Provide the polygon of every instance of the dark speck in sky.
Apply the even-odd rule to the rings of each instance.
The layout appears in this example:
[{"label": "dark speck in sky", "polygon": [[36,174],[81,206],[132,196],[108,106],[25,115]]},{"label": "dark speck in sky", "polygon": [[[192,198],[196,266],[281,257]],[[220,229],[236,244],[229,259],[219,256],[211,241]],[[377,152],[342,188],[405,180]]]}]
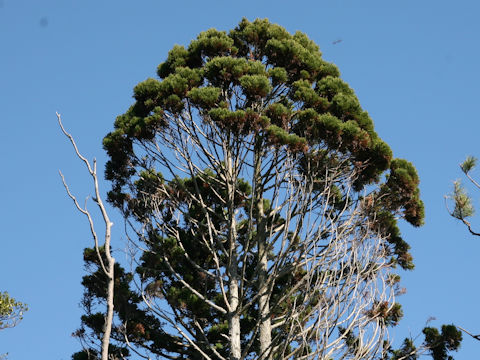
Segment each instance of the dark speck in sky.
[{"label": "dark speck in sky", "polygon": [[47,27],[48,25],[48,19],[47,17],[43,17],[41,18],[39,23],[41,27]]}]

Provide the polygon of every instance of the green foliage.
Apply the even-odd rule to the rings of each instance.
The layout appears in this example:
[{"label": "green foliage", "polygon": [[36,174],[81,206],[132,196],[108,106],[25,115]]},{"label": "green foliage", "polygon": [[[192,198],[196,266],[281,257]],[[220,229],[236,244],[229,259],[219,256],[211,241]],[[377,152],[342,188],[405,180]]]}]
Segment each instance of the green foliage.
[{"label": "green foliage", "polygon": [[449,353],[449,352],[458,350],[462,339],[462,333],[453,325],[442,325],[440,333],[437,328],[431,327],[425,327],[422,332],[423,332],[425,338],[423,344],[417,348],[411,338],[406,338],[399,349],[392,349],[389,343],[384,344],[384,350],[383,360],[417,360],[422,353],[426,352],[431,356],[433,360],[453,360],[453,357]]},{"label": "green foliage", "polygon": [[165,78],[170,74],[174,72],[177,67],[182,67],[187,65],[188,51],[184,47],[179,45],[175,45],[172,50],[169,51],[168,56],[166,61],[158,66],[157,73],[160,78]]},{"label": "green foliage", "polygon": [[194,67],[202,62],[204,58],[211,58],[215,56],[225,56],[230,54],[234,54],[238,51],[233,45],[233,40],[223,31],[219,31],[215,29],[210,29],[201,33],[200,33],[196,40],[192,41],[188,48],[189,54],[189,64]]},{"label": "green foliage", "polygon": [[[245,111],[243,110],[230,111],[230,110],[223,108],[214,108],[209,111],[210,118],[222,128],[235,133],[236,134],[240,133],[244,131],[248,131],[249,129],[247,122],[247,116]],[[247,124],[247,126],[244,130],[244,128]]]},{"label": "green foliage", "polygon": [[448,351],[455,351],[459,349],[462,338],[462,332],[453,325],[443,325],[441,329],[441,334],[436,328],[428,327],[423,330],[425,337],[425,344],[429,350],[429,352],[434,360],[453,360],[453,357],[448,355]]},{"label": "green foliage", "polygon": [[[134,104],[115,120],[114,130],[105,137],[103,144],[109,158],[105,175],[113,184],[108,200],[121,210],[128,220],[147,224],[139,237],[147,249],[139,259],[134,273],[130,274],[120,267],[116,268],[115,310],[118,319],[127,324],[126,332],[129,340],[158,354],[168,353],[171,357],[195,358],[196,351],[182,343],[182,339],[163,330],[161,322],[148,309],[142,308],[140,295],[130,288],[133,278],[139,277],[149,295],[174,309],[187,327],[195,328],[200,324],[208,341],[221,354],[227,358],[229,343],[224,339],[229,325],[223,314],[200,299],[203,295],[215,304],[223,304],[223,295],[208,275],[228,265],[228,250],[219,251],[215,259],[204,240],[210,236],[219,249],[227,246],[228,213],[242,214],[245,218],[236,227],[238,246],[248,254],[244,259],[246,288],[243,301],[255,303],[258,264],[251,241],[259,234],[249,230],[260,212],[253,204],[263,204],[265,213],[269,213],[272,206],[269,200],[251,192],[256,179],[242,180],[227,185],[236,189],[231,203],[224,175],[219,169],[225,166],[221,157],[215,165],[203,163],[188,177],[174,175],[169,180],[157,171],[155,162],[162,158],[161,141],[177,136],[179,123],[198,117],[193,130],[224,140],[234,148],[251,147],[264,151],[264,158],[292,156],[301,172],[312,180],[315,196],[320,197],[326,182],[325,174],[331,169],[340,169],[345,174],[353,174],[353,183],[346,185],[342,176],[330,188],[331,206],[339,211],[355,205],[349,193],[351,186],[358,197],[361,191],[369,192],[364,205],[365,216],[372,228],[387,241],[385,255],[392,266],[398,265],[406,270],[414,267],[408,244],[402,239],[397,223],[399,216],[415,226],[423,224],[424,211],[418,188],[419,180],[413,165],[404,160],[394,158],[391,149],[375,132],[372,119],[362,108],[353,90],[341,78],[336,66],[323,60],[318,46],[303,33],[290,34],[283,28],[264,19],[250,22],[244,18],[237,27],[229,33],[212,29],[202,32],[187,48],[176,45],[156,71],[160,79],[147,79],[134,88]],[[98,269],[98,262],[86,250],[85,261],[95,270],[84,281],[87,315],[82,318],[82,336],[89,328],[94,337],[101,333],[99,317],[92,309],[96,300],[106,298],[102,282],[107,281]],[[305,315],[321,301],[321,294],[306,300],[300,290],[282,302],[277,303],[286,289],[291,289],[302,275],[301,270],[284,273],[272,286],[271,302],[280,316],[287,313],[292,304],[305,304]],[[395,326],[403,315],[399,304],[380,302],[368,311],[372,321],[380,321],[387,326]],[[241,313],[242,345],[249,342],[258,317],[258,307]],[[155,229],[155,221],[161,222],[178,235],[176,239]],[[353,332],[340,331],[349,347],[354,348],[357,341]],[[286,221],[279,215],[267,217],[265,221],[280,228]],[[205,152],[216,152],[220,146],[213,140],[202,145]],[[288,242],[300,244],[302,235],[287,234]],[[188,193],[200,195],[204,204],[190,200]],[[279,326],[273,333],[280,342],[285,336]],[[193,284],[195,293],[186,288],[181,279]],[[124,339],[116,327],[113,339]],[[212,235],[209,231],[212,225],[221,231]],[[269,254],[270,260],[275,257],[273,247]],[[203,347],[200,336],[194,340]],[[211,216],[207,222],[205,206]],[[178,220],[178,209],[182,209],[182,217]],[[210,355],[215,349],[203,349]],[[118,352],[127,348],[119,345]]]},{"label": "green foliage", "polygon": [[376,303],[371,309],[369,309],[366,313],[370,318],[374,319],[378,319],[383,322],[388,326],[396,326],[400,320],[403,316],[403,312],[400,304],[396,303],[392,304],[386,301]]},{"label": "green foliage", "polygon": [[[447,210],[451,216],[461,221],[472,235],[480,236],[480,233],[473,228],[469,220],[466,220],[475,214],[475,209],[472,200],[460,180],[455,180],[453,186],[453,192],[445,197],[447,204]],[[461,170],[466,176],[470,182],[475,188],[480,189],[480,183],[469,173],[476,167],[477,159],[472,156],[467,156],[466,160],[462,163],[460,165]],[[449,207],[448,200],[453,200],[454,206],[453,211]]]},{"label": "green foliage", "polygon": [[305,139],[294,134],[290,134],[286,131],[279,127],[275,125],[271,125],[266,129],[272,143],[277,144],[283,145],[287,145],[290,150],[294,152],[303,151],[307,147],[307,143]]},{"label": "green foliage", "polygon": [[246,96],[252,100],[259,99],[266,97],[271,90],[271,86],[269,81],[267,77],[262,75],[245,75],[240,78],[240,84],[244,91]]},{"label": "green foliage", "polygon": [[216,105],[221,94],[221,89],[214,87],[204,87],[202,88],[193,88],[190,92],[189,90],[188,96],[194,105],[196,105],[205,109],[210,109]]},{"label": "green foliage", "polygon": [[472,170],[476,165],[478,159],[472,156],[467,156],[467,157],[463,163],[460,166],[463,172],[466,174]]},{"label": "green foliage", "polygon": [[290,109],[284,105],[280,103],[274,103],[269,106],[266,110],[266,115],[270,120],[272,124],[281,128],[287,131],[288,124],[292,114]]},{"label": "green foliage", "polygon": [[288,78],[288,75],[285,69],[280,67],[276,67],[274,68],[270,68],[268,71],[268,75],[270,76],[272,83],[273,86],[277,86],[282,84],[286,82]]},{"label": "green foliage", "polygon": [[[269,143],[290,146],[292,141],[285,141],[287,135],[302,137],[304,141],[294,140],[297,145],[289,148],[294,151],[313,149],[311,145],[341,149],[357,167],[359,172],[356,184],[358,191],[368,184],[378,181],[382,172],[388,169],[392,156],[390,148],[379,139],[373,128],[373,122],[366,112],[362,110],[352,89],[339,78],[338,68],[324,61],[318,48],[306,35],[298,32],[292,36],[282,28],[265,20],[256,20],[251,23],[244,19],[230,34],[212,29],[202,33],[186,48],[177,45],[169,53],[166,61],[159,66],[158,72],[163,81],[149,79],[135,87],[134,93],[137,103],[116,121],[116,130],[105,138],[104,145],[111,159],[107,167],[106,177],[120,186],[129,173],[123,164],[131,162],[130,143],[137,139],[147,139],[164,126],[169,113],[175,116],[186,110],[186,97],[202,113],[209,112],[222,129],[249,136],[253,133],[265,133],[272,141],[272,136],[280,136],[277,140]],[[283,86],[291,95],[291,101],[287,107],[288,116],[280,119],[272,110],[277,105],[286,106],[284,97],[274,99],[279,86]],[[418,196],[413,196],[407,220],[418,225],[422,216]],[[254,110],[255,116],[245,119],[240,111],[247,111],[255,101],[269,101],[265,111]],[[234,92],[244,93],[246,103],[231,103],[229,97]],[[271,124],[281,127],[284,133],[267,127]],[[271,121],[257,119],[272,116]],[[229,116],[224,110],[226,105],[231,112]],[[243,125],[248,121],[254,124]]]},{"label": "green foliage", "polygon": [[390,168],[390,174],[384,188],[382,190],[385,197],[384,202],[386,207],[392,209],[398,209],[402,211],[406,220],[415,226],[422,226],[424,217],[424,207],[423,203],[420,199],[419,188],[418,190],[419,178],[415,168],[411,163],[403,159],[396,159],[392,161]]},{"label": "green foliage", "polygon": [[[119,358],[127,358],[130,353],[127,345],[115,343],[114,339],[124,339],[124,331],[128,334],[131,342],[149,344],[154,347],[160,346],[167,351],[180,351],[181,349],[178,345],[178,339],[164,332],[160,321],[143,309],[142,297],[132,289],[133,274],[126,272],[122,266],[116,263],[114,272],[115,276],[114,289],[114,307],[119,323],[113,326],[109,353]],[[84,290],[82,304],[86,313],[81,317],[82,323],[80,328],[72,335],[81,339],[85,343],[90,345],[92,339],[100,340],[103,333],[104,314],[95,311],[95,304],[106,300],[107,277],[101,268],[95,249],[87,248],[84,251],[84,260],[87,268],[91,273],[83,277],[82,283]],[[93,348],[88,348],[74,354],[72,360],[97,359],[99,352]],[[153,294],[156,290],[153,286],[149,289]],[[121,324],[127,324],[124,329]],[[104,251],[100,249],[103,256]]]},{"label": "green foliage", "polygon": [[238,84],[240,78],[249,73],[250,66],[248,61],[242,58],[222,57],[215,57],[206,63],[204,67],[205,71],[205,77],[213,86],[224,87],[229,84],[232,83]]},{"label": "green foliage", "polygon": [[4,293],[0,293],[0,330],[6,328],[15,326],[17,323],[23,319],[23,315],[28,309],[27,305],[16,300],[10,296],[7,292],[2,292]]},{"label": "green foliage", "polygon": [[384,349],[385,349],[384,358],[386,360],[414,360],[418,359],[418,351],[412,339],[407,337],[400,348],[396,350],[392,349],[388,344],[385,344]]},{"label": "green foliage", "polygon": [[459,180],[454,182],[454,187],[453,192],[451,195],[454,201],[455,206],[453,211],[452,216],[460,220],[470,217],[474,215],[475,210],[470,197],[469,196]]},{"label": "green foliage", "polygon": [[339,334],[344,340],[344,341],[348,348],[350,353],[353,355],[359,351],[360,347],[360,343],[358,338],[350,331],[342,327],[338,327]]}]

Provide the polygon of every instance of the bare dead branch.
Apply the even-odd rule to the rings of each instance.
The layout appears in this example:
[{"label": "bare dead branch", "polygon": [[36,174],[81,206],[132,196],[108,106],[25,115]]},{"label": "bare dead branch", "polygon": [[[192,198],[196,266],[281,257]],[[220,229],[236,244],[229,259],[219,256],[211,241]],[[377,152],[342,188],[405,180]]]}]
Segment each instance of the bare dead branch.
[{"label": "bare dead branch", "polygon": [[463,328],[457,325],[456,327],[458,328],[473,338],[479,341],[480,341],[480,334],[475,335]]},{"label": "bare dead branch", "polygon": [[115,260],[111,255],[111,228],[113,224],[110,220],[100,194],[97,173],[96,160],[93,161],[93,168],[90,163],[79,151],[73,136],[66,131],[62,123],[61,115],[57,112],[56,114],[59,125],[64,134],[70,141],[78,158],[83,162],[92,178],[95,195],[94,201],[100,210],[105,226],[105,231],[103,249],[107,262],[105,265],[100,248],[98,237],[94,226],[94,222],[92,217],[86,206],[82,208],[75,197],[71,192],[65,180],[64,175],[60,172],[63,184],[68,195],[73,201],[78,211],[79,211],[87,217],[89,224],[91,233],[94,240],[94,244],[98,260],[104,273],[108,277],[107,288],[107,313],[105,317],[102,340],[101,351],[101,356],[102,360],[107,360],[110,358],[109,353],[109,346],[113,320],[114,300],[113,302],[114,292],[114,270]]}]

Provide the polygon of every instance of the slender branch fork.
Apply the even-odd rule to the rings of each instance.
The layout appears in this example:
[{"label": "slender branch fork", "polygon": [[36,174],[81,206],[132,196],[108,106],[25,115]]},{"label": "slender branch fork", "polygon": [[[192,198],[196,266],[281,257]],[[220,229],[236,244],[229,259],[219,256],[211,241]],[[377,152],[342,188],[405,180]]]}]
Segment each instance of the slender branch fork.
[{"label": "slender branch fork", "polygon": [[480,341],[480,334],[475,335],[463,328],[457,325],[456,327],[458,328],[473,338],[479,341]]},{"label": "slender branch fork", "polygon": [[467,228],[470,233],[475,236],[480,236],[480,232],[478,232],[474,231],[472,227],[470,222],[463,217],[459,218],[455,216],[454,215],[453,211],[451,210],[450,209],[448,205],[448,196],[445,196],[444,198],[445,202],[445,206],[449,215],[460,220]]},{"label": "slender branch fork", "polygon": [[89,173],[92,178],[95,195],[93,199],[101,212],[105,226],[104,243],[100,245],[94,222],[91,214],[87,207],[87,198],[83,207],[79,203],[77,199],[70,190],[63,174],[59,171],[63,184],[68,195],[74,203],[77,210],[86,216],[89,224],[94,243],[96,254],[102,270],[108,279],[107,286],[107,313],[105,317],[101,348],[101,360],[109,360],[109,346],[113,320],[113,315],[114,305],[113,301],[114,293],[114,270],[115,260],[111,255],[111,228],[113,224],[110,220],[105,206],[100,194],[97,172],[97,166],[96,159],[93,160],[93,167],[90,163],[80,152],[72,135],[65,130],[62,122],[61,115],[57,112],[56,114],[59,125],[63,133],[70,141],[78,158],[84,163]]}]

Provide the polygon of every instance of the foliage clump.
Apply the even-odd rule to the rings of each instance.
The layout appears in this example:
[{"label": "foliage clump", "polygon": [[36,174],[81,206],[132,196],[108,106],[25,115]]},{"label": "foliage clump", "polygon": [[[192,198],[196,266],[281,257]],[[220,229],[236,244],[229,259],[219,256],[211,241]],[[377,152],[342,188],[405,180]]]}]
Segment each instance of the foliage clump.
[{"label": "foliage clump", "polygon": [[[318,46],[300,31],[292,35],[281,27],[266,20],[257,20],[253,22],[243,19],[237,27],[229,33],[212,29],[202,33],[187,48],[177,45],[169,52],[166,61],[158,66],[159,80],[149,79],[134,88],[136,102],[126,113],[117,118],[114,131],[105,137],[104,146],[110,157],[105,176],[114,184],[110,199],[119,205],[126,195],[121,189],[139,161],[135,158],[134,143],[150,139],[168,123],[170,118],[188,113],[194,108],[206,119],[210,118],[222,129],[240,136],[255,134],[265,137],[273,145],[281,145],[306,156],[319,149],[335,149],[344,154],[349,163],[357,169],[355,187],[358,191],[381,180],[382,174],[386,173],[388,178],[379,196],[385,199],[380,206],[390,213],[401,212],[406,220],[416,226],[422,225],[424,211],[418,188],[418,176],[412,164],[402,159],[394,159],[390,147],[382,141],[374,130],[373,122],[367,112],[362,109],[354,92],[341,78],[336,66],[323,60]],[[399,243],[399,233],[395,228],[396,221],[387,215],[381,228],[392,233],[392,243]],[[406,243],[397,248],[397,256],[408,258]],[[407,268],[412,266],[400,261]]]},{"label": "foliage clump", "polygon": [[28,310],[28,306],[21,302],[16,300],[9,295],[8,292],[0,293],[0,330],[6,328],[15,326],[17,323],[23,319],[23,314]]}]

